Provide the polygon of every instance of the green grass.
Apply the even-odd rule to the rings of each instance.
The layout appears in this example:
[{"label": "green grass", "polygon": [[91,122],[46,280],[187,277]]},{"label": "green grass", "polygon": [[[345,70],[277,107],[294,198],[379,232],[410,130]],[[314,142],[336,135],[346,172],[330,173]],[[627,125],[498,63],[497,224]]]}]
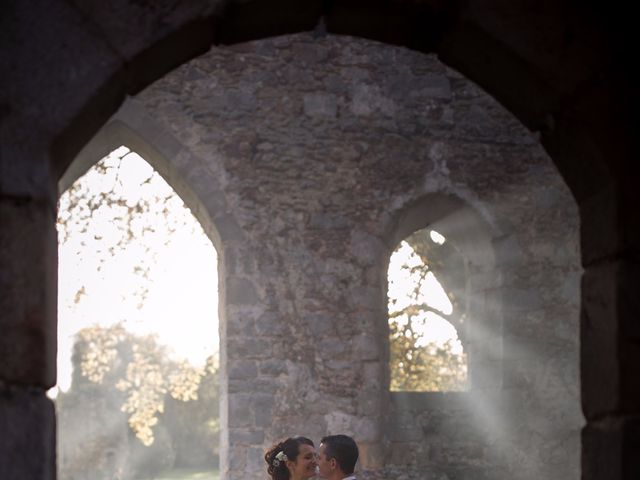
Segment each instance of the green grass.
[{"label": "green grass", "polygon": [[154,480],[219,480],[219,470],[204,470],[182,469],[176,469],[159,474]]}]

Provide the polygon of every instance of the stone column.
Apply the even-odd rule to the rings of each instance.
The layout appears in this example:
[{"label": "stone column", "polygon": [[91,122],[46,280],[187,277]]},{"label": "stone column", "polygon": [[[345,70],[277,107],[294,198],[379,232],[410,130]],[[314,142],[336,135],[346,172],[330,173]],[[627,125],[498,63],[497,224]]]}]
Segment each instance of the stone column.
[{"label": "stone column", "polygon": [[35,148],[27,141],[13,143],[1,137],[2,153],[0,160],[0,433],[0,478],[7,480],[33,479],[48,480],[55,478],[55,414],[53,404],[46,396],[46,390],[55,384],[56,346],[56,304],[57,242],[55,226],[56,209],[54,183],[49,179],[46,157],[40,149]]},{"label": "stone column", "polygon": [[[640,478],[640,375],[637,370],[640,363],[640,300],[638,296],[638,281],[640,270],[637,260],[637,230],[638,215],[632,202],[623,200],[618,186],[607,188],[581,203],[583,259],[585,270],[582,282],[581,339],[581,360],[582,404],[587,423],[582,434],[582,479],[587,480],[630,480]],[[633,229],[635,223],[635,238]]]}]

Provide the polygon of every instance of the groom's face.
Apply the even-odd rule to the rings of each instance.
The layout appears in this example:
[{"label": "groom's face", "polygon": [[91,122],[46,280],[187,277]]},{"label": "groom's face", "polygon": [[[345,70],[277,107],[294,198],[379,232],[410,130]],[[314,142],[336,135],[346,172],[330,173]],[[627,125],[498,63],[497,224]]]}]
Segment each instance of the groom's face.
[{"label": "groom's face", "polygon": [[329,478],[335,470],[336,463],[336,459],[328,459],[326,455],[326,447],[324,444],[320,444],[319,451],[318,465],[319,467],[319,476],[323,478]]}]

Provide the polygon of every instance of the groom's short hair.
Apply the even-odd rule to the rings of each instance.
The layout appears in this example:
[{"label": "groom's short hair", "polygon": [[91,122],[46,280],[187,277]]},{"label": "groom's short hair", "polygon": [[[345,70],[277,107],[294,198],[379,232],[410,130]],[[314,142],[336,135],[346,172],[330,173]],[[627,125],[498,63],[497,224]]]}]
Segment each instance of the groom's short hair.
[{"label": "groom's short hair", "polygon": [[334,458],[343,473],[349,475],[353,473],[359,454],[358,448],[356,443],[350,436],[340,434],[338,435],[334,435],[326,436],[321,439],[321,442],[325,447],[324,453],[328,459]]}]

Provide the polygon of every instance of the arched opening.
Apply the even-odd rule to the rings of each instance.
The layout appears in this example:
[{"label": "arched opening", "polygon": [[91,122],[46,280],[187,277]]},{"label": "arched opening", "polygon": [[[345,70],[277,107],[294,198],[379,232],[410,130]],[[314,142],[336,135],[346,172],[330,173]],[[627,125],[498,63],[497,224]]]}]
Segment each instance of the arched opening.
[{"label": "arched opening", "polygon": [[[535,218],[526,211],[532,207],[526,200],[513,210],[516,201],[509,193],[479,212],[480,206],[446,193],[431,193],[408,205],[398,213],[388,245],[396,245],[402,239],[426,250],[425,257],[434,263],[434,276],[438,279],[438,267],[444,272],[440,284],[445,292],[448,279],[454,299],[463,305],[458,311],[464,316],[457,326],[467,356],[468,380],[467,389],[393,389],[393,369],[390,373],[390,405],[387,427],[389,442],[388,465],[414,472],[429,471],[450,475],[465,470],[475,476],[489,475],[499,478],[507,472],[519,472],[525,478],[537,475],[547,478],[576,477],[578,461],[577,439],[582,418],[573,403],[577,395],[577,345],[554,327],[557,323],[574,329],[577,315],[575,290],[579,273],[575,251],[575,229],[566,222],[572,222],[572,206],[557,198],[557,204],[547,204]],[[537,182],[519,184],[522,199],[543,194]],[[562,459],[554,459],[544,445],[564,435],[565,441],[554,444],[565,452]],[[556,378],[574,378],[565,384],[543,381],[546,371],[566,370]],[[522,432],[532,427],[544,441],[533,439],[523,443]],[[558,257],[550,247],[553,238],[561,238],[564,252]],[[393,367],[393,328],[389,320],[391,334],[388,359]],[[436,311],[457,311],[446,300]],[[426,271],[417,257],[413,264],[416,272]],[[555,422],[541,422],[539,414],[556,417]],[[393,279],[389,277],[389,296],[392,300]],[[448,251],[436,251],[448,242]],[[545,188],[555,189],[549,181],[545,180]],[[557,418],[550,409],[559,407]],[[503,221],[506,212],[512,225]],[[566,277],[557,275],[558,267]],[[520,458],[517,466],[511,461]]]},{"label": "arched opening", "polygon": [[467,265],[459,251],[440,233],[428,227],[415,232],[401,242],[391,255],[388,271],[389,298],[390,386],[391,391],[463,391],[468,389],[468,358],[461,340],[467,321]]},{"label": "arched opening", "polygon": [[56,398],[58,425],[58,476],[63,479],[125,478],[133,479],[172,475],[217,475],[219,460],[219,360],[217,306],[217,255],[211,241],[177,194],[149,163],[125,146],[120,146],[94,165],[62,194],[59,207],[60,271],[58,386],[49,394]]},{"label": "arched opening", "polygon": [[[3,266],[7,264],[5,329],[3,377],[11,393],[2,407],[12,434],[2,448],[8,451],[9,475],[50,477],[52,469],[51,412],[46,402],[30,397],[32,385],[42,390],[54,382],[55,320],[55,235],[50,214],[56,201],[49,198],[56,174],[50,172],[49,150],[54,145],[58,164],[67,162],[117,107],[126,92],[132,92],[215,42],[313,28],[323,13],[328,18],[329,31],[366,35],[441,53],[442,57],[481,83],[532,128],[543,130],[543,141],[578,199],[583,223],[583,257],[585,268],[582,376],[584,380],[583,403],[590,424],[585,432],[584,473],[595,478],[623,478],[623,471],[637,471],[637,449],[629,432],[636,428],[638,378],[632,365],[638,361],[633,337],[634,281],[637,229],[635,176],[629,174],[635,153],[631,91],[627,64],[616,64],[628,50],[626,22],[634,16],[595,10],[589,5],[514,5],[496,8],[463,4],[455,7],[437,29],[424,29],[433,12],[416,4],[418,11],[381,4],[372,13],[367,5],[335,8],[313,4],[284,16],[277,4],[251,3],[241,7],[230,1],[228,11],[190,9],[168,18],[166,10],[131,5],[117,11],[88,8],[85,17],[65,2],[59,2],[59,9],[49,9],[46,16],[27,8],[12,7],[8,29],[11,65],[4,79],[11,85],[2,107],[3,125],[3,153],[7,154],[2,186]],[[43,242],[26,244],[19,239],[24,232],[34,232]],[[380,13],[391,13],[398,28],[388,29],[388,16]],[[549,32],[547,43],[540,47],[540,32]],[[140,33],[138,21],[143,16],[146,28]]]},{"label": "arched opening", "polygon": [[[217,49],[187,64],[127,102],[108,128],[126,125],[165,151],[229,241],[225,243],[227,338],[227,393],[223,399],[222,422],[228,424],[228,475],[258,475],[264,470],[262,454],[266,444],[288,434],[293,425],[318,439],[326,431],[348,430],[362,444],[364,468],[384,468],[405,460],[377,453],[387,433],[382,414],[387,406],[387,394],[379,395],[387,368],[384,350],[388,335],[378,331],[379,276],[371,271],[376,241],[396,217],[394,209],[419,204],[398,226],[396,242],[429,225],[465,253],[476,281],[471,283],[475,330],[466,339],[470,383],[476,391],[486,389],[494,396],[483,413],[492,422],[506,418],[496,407],[503,396],[502,322],[499,282],[491,281],[500,234],[508,246],[509,229],[484,225],[494,209],[524,225],[527,195],[517,196],[511,185],[542,184],[558,180],[529,135],[511,124],[506,132],[498,127],[509,120],[495,103],[432,57],[361,40],[329,36],[320,41],[307,34]],[[411,428],[428,428],[427,419],[472,418],[461,393],[450,409],[445,395],[407,395],[393,391],[390,402],[405,414],[425,416]],[[466,448],[458,463],[473,463],[471,449],[449,421],[441,430],[451,448]],[[425,432],[401,431],[398,439],[417,455],[430,445]],[[414,461],[410,467],[453,469],[450,453],[443,450],[432,456],[430,465]],[[498,465],[485,455],[481,475],[500,468],[516,469],[514,462]],[[423,76],[429,87],[408,94],[401,86]],[[508,168],[515,157],[534,165],[530,179],[522,168]],[[318,60],[303,70],[299,50]],[[495,440],[478,436],[473,444],[481,448]],[[363,65],[380,75],[361,78]],[[458,196],[428,194],[439,189],[457,192]],[[398,171],[395,161],[417,158]],[[533,365],[527,360],[516,378]],[[467,211],[470,203],[485,216]],[[567,197],[558,184],[561,203]],[[300,74],[310,81],[298,85]],[[408,405],[397,401],[413,397]],[[231,65],[216,70],[212,65]]]}]

